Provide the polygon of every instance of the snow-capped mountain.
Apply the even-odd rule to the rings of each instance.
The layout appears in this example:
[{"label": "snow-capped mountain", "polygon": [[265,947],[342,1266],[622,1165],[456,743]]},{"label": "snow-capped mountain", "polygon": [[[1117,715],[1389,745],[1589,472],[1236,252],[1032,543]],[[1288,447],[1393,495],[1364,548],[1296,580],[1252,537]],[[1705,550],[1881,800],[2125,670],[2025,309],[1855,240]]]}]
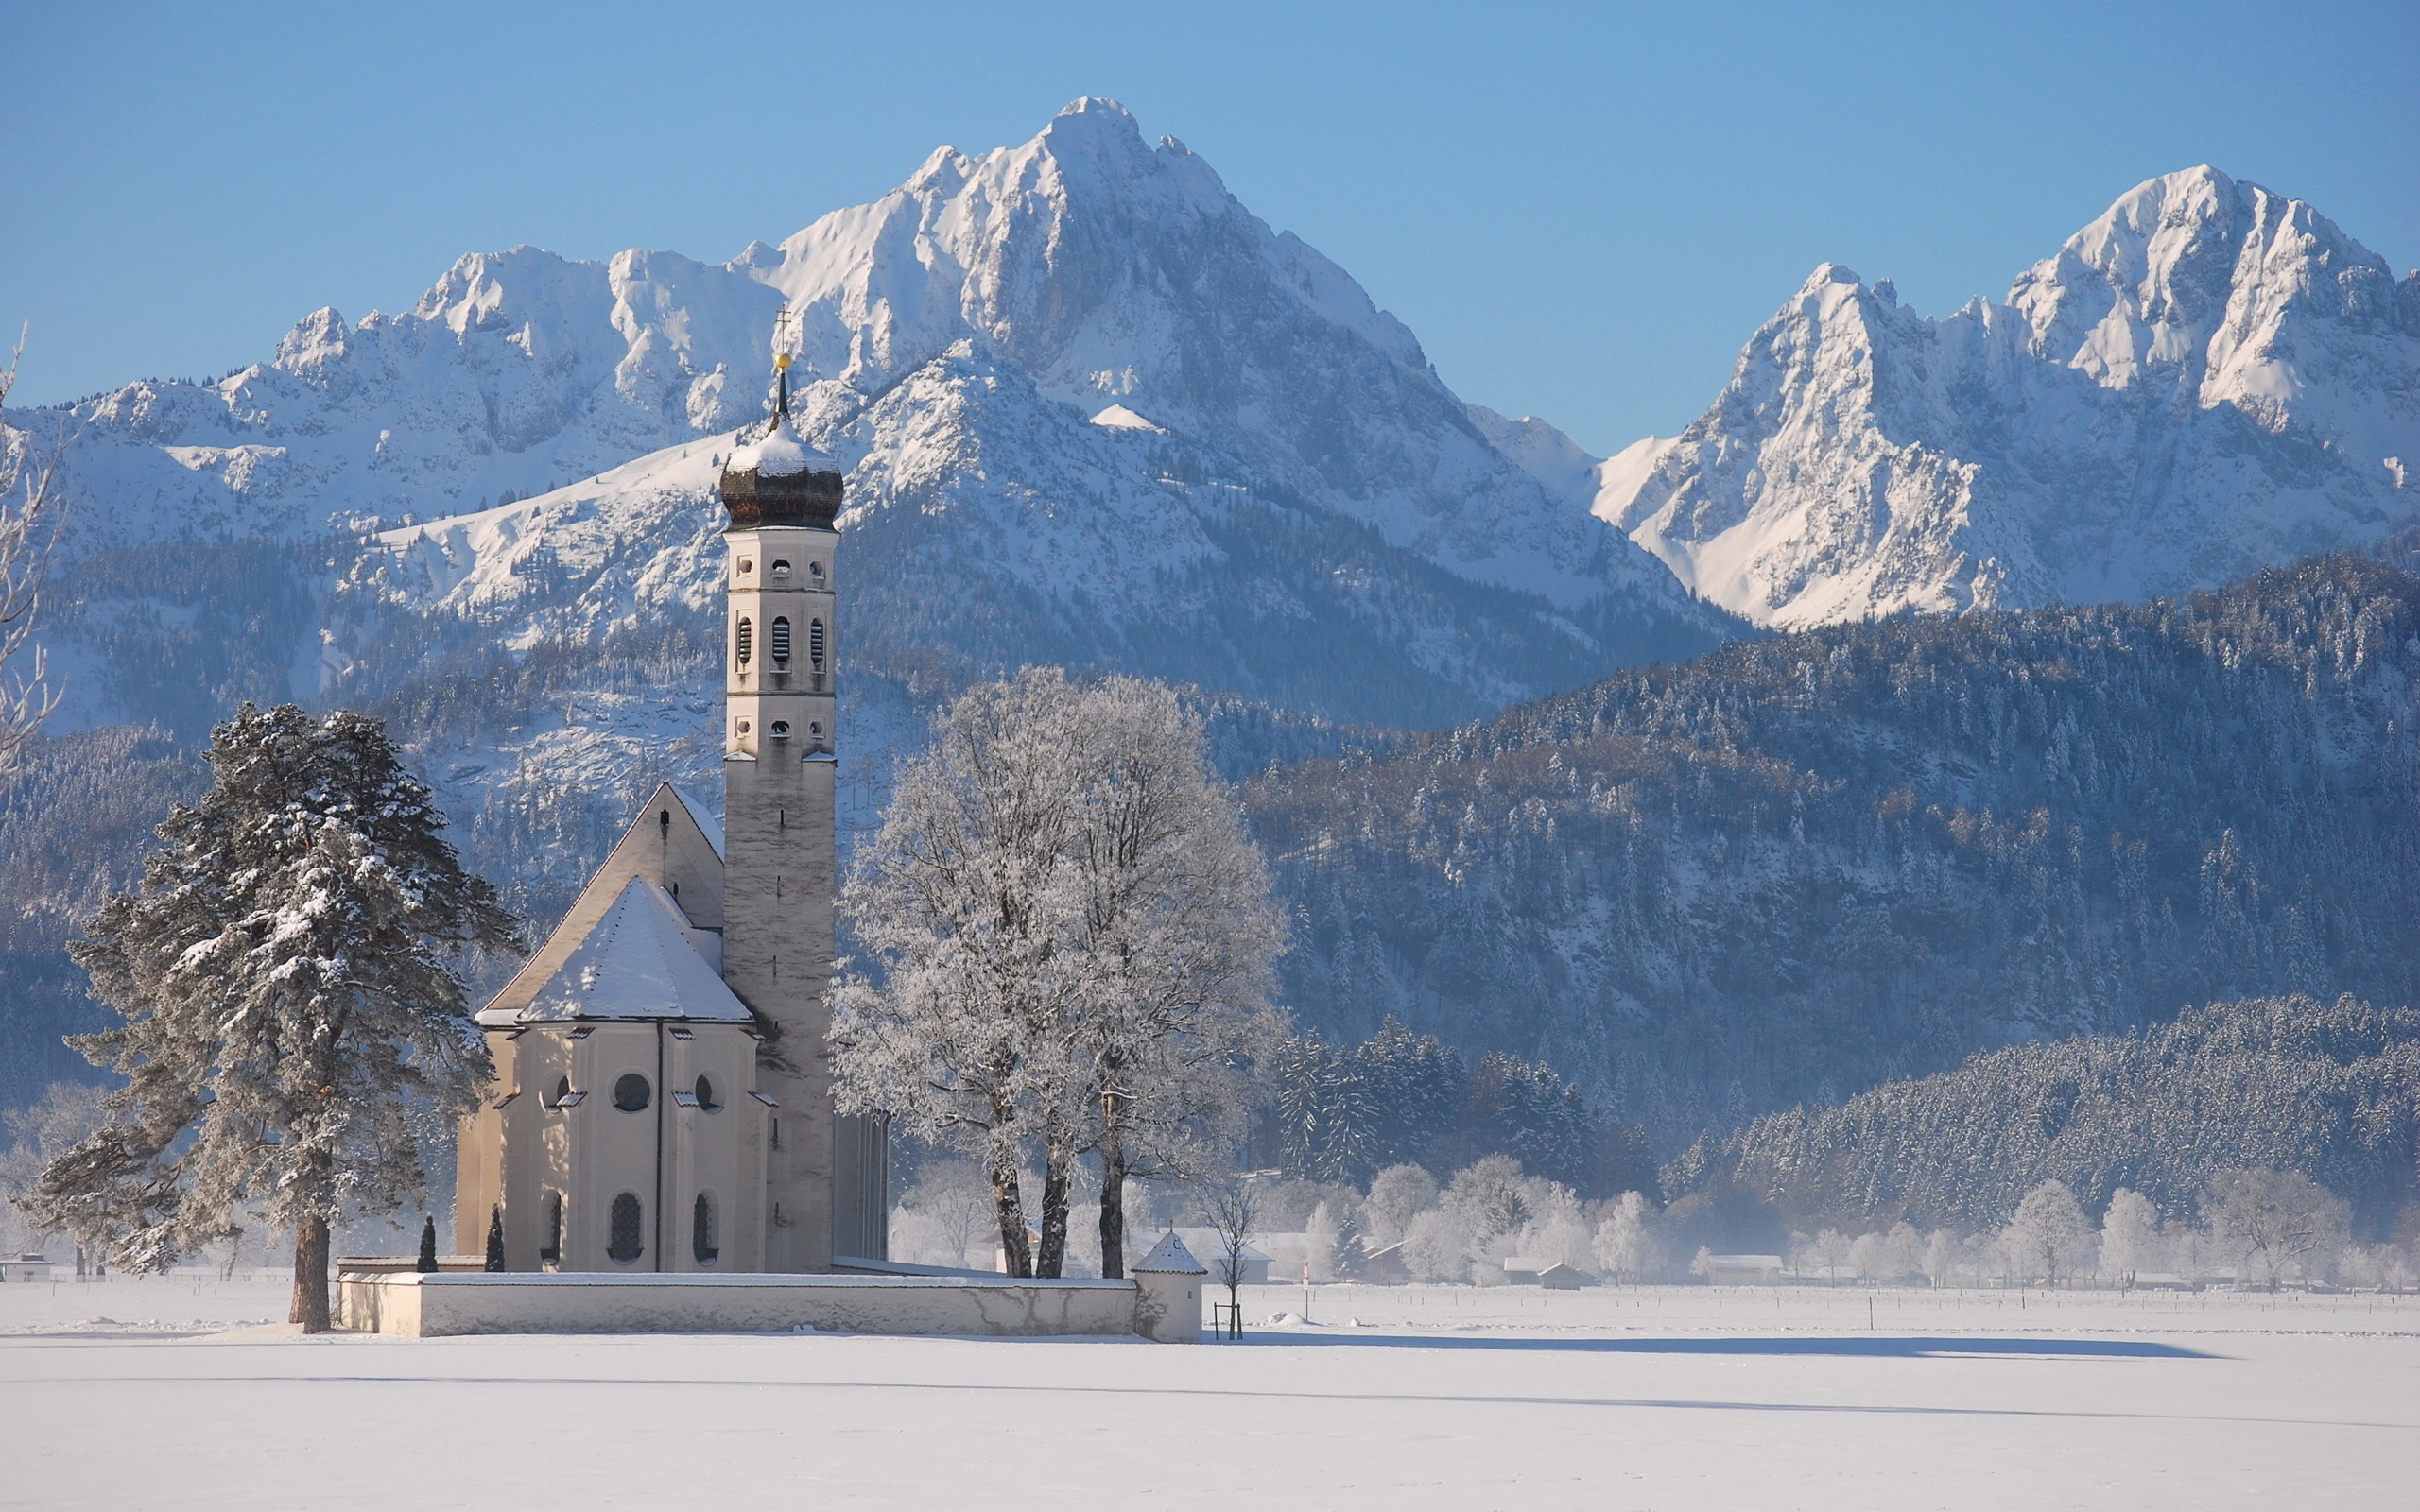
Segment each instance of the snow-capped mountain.
[{"label": "snow-capped mountain", "polygon": [[[942,148],[896,191],[717,266],[640,250],[591,265],[530,249],[464,257],[406,314],[305,318],[267,362],[208,384],[144,382],[72,407],[71,487],[83,502],[70,554],[86,558],[127,537],[296,542],[370,538],[360,560],[335,560],[324,667],[360,668],[369,606],[417,612],[526,610],[519,637],[596,634],[672,601],[700,610],[709,599],[714,463],[764,411],[775,312],[795,313],[801,426],[850,466],[856,663],[951,676],[1037,659],[1126,667],[1351,717],[1432,723],[1467,716],[1622,664],[1706,646],[1737,624],[1693,601],[1653,558],[1552,491],[1494,443],[1428,366],[1415,338],[1328,259],[1249,214],[1202,161],[1168,137],[1150,146],[1122,107],[1086,98],[1024,146],[971,156]],[[1357,692],[1340,670],[1394,672]],[[573,559],[595,574],[559,593]]]},{"label": "snow-capped mountain", "polygon": [[1758,623],[1790,628],[1893,612],[2126,600],[2210,585],[2308,553],[2371,541],[2420,521],[2420,498],[2408,475],[2420,459],[2420,273],[2398,282],[2388,265],[2308,205],[2203,167],[2147,180],[2016,280],[2005,303],[1978,300],[1944,320],[1901,308],[1892,286],[1827,264],[1751,339],[1720,398],[1678,438],[1643,439],[1599,467],[1595,507],[1705,597]]}]

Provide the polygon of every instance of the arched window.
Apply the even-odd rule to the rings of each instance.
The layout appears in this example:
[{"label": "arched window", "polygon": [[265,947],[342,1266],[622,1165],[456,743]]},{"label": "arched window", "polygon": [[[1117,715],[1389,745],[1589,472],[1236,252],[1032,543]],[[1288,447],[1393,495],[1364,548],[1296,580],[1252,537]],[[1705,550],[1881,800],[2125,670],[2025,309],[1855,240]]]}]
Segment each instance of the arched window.
[{"label": "arched window", "polygon": [[561,1192],[550,1189],[545,1192],[542,1214],[542,1246],[538,1256],[543,1263],[560,1262],[563,1224],[563,1196]]},{"label": "arched window", "polygon": [[544,1106],[550,1108],[561,1108],[572,1093],[572,1088],[567,1076],[559,1078],[553,1090],[542,1099]]},{"label": "arched window", "polygon": [[752,621],[745,616],[738,621],[735,638],[735,652],[737,664],[744,668],[752,661],[753,637]]},{"label": "arched window", "polygon": [[771,563],[770,574],[775,579],[786,580],[791,576],[791,563],[786,559],[776,559]]},{"label": "arched window", "polygon": [[790,726],[786,720],[775,720],[769,728],[769,733],[776,739],[786,739],[790,732]]},{"label": "arched window", "polygon": [[642,1235],[643,1211],[639,1197],[634,1194],[626,1192],[616,1195],[612,1202],[608,1256],[614,1262],[626,1263],[637,1261],[644,1253]]},{"label": "arched window", "polygon": [[634,1072],[623,1074],[614,1084],[614,1105],[618,1109],[628,1113],[634,1113],[646,1110],[650,1103],[650,1084],[643,1074]]},{"label": "arched window", "polygon": [[769,649],[772,658],[778,665],[786,665],[790,659],[791,647],[791,631],[790,621],[785,616],[775,618],[771,623]]},{"label": "arched window", "polygon": [[700,1074],[696,1080],[695,1092],[699,1108],[705,1110],[717,1110],[722,1106],[717,1099],[715,1089],[708,1075]]},{"label": "arched window", "polygon": [[811,584],[818,589],[824,585],[825,576],[824,568],[820,561],[811,561],[808,569]]},{"label": "arched window", "polygon": [[717,1238],[715,1228],[713,1205],[709,1194],[701,1193],[696,1196],[693,1211],[693,1257],[699,1264],[712,1264],[718,1257]]},{"label": "arched window", "polygon": [[825,655],[825,630],[823,623],[819,619],[811,621],[809,630],[809,654],[812,669],[819,674],[824,670]]}]

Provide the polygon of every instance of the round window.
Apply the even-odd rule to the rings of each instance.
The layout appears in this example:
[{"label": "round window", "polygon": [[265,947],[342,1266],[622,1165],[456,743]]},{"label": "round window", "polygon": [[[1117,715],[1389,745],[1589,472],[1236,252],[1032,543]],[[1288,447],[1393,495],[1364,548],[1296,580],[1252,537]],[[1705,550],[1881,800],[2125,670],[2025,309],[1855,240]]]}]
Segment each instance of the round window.
[{"label": "round window", "polygon": [[696,1080],[695,1093],[699,1106],[705,1110],[714,1110],[721,1106],[717,1101],[713,1084],[708,1076],[701,1074]]},{"label": "round window", "polygon": [[636,1073],[629,1073],[621,1076],[614,1085],[614,1099],[615,1107],[622,1111],[634,1113],[645,1110],[650,1105],[650,1085],[645,1076]]},{"label": "round window", "polygon": [[572,1087],[567,1077],[560,1078],[551,1092],[543,1100],[548,1108],[559,1108],[572,1093]]}]

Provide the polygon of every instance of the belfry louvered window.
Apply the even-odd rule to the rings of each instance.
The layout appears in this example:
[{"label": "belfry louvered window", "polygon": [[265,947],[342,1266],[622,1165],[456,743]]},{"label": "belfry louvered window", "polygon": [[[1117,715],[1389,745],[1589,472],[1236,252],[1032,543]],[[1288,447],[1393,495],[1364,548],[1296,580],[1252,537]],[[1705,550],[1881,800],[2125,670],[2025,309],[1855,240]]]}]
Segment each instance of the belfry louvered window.
[{"label": "belfry louvered window", "polygon": [[752,661],[753,641],[752,623],[749,618],[743,617],[738,621],[735,639],[735,652],[737,663],[743,668]]},{"label": "belfry louvered window", "polygon": [[611,1206],[608,1254],[613,1261],[626,1263],[638,1260],[644,1252],[642,1238],[643,1212],[640,1200],[636,1194],[626,1192],[615,1196]]},{"label": "belfry louvered window", "polygon": [[812,670],[820,674],[824,670],[826,649],[825,627],[820,618],[810,622],[809,632],[809,655]]},{"label": "belfry louvered window", "polygon": [[786,617],[776,617],[771,623],[769,640],[770,654],[777,665],[786,665],[791,655],[791,628],[789,620]]},{"label": "belfry louvered window", "polygon": [[711,1264],[718,1259],[718,1246],[713,1205],[708,1194],[701,1193],[696,1196],[693,1208],[693,1259],[700,1264]]}]

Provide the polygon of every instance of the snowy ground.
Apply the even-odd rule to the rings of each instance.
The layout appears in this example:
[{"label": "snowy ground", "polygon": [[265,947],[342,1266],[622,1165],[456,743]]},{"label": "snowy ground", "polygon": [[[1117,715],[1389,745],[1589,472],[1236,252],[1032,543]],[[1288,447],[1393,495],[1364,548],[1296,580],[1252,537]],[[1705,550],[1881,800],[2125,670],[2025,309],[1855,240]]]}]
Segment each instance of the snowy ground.
[{"label": "snowy ground", "polygon": [[[628,1506],[663,1503],[806,1506],[1701,1508],[2408,1507],[2420,1450],[2420,1297],[1944,1294],[1855,1290],[1319,1288],[1305,1324],[1256,1324],[1246,1343],[1184,1349],[1124,1341],[1000,1341],[762,1336],[302,1340],[283,1330],[284,1287],[181,1280],[0,1287],[0,1506]],[[1299,1287],[1248,1290],[1247,1317],[1303,1312]]]}]

